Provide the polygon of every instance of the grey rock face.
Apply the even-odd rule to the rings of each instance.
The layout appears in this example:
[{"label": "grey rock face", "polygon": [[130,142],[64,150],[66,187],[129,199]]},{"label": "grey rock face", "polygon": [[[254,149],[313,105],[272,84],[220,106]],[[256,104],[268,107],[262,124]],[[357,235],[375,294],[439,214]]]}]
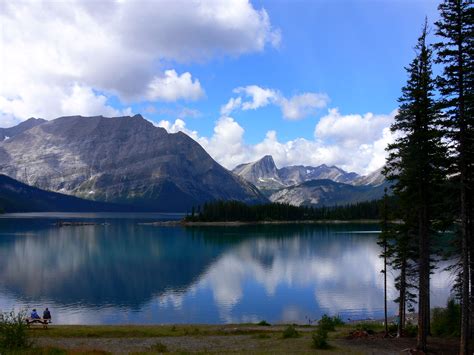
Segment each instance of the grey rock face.
[{"label": "grey rock face", "polygon": [[0,128],[0,141],[2,141],[6,139],[9,139],[23,132],[43,123],[48,121],[40,118],[29,118],[28,120],[24,121],[17,125],[13,127],[7,128]]},{"label": "grey rock face", "polygon": [[282,182],[279,175],[279,171],[276,166],[273,159],[271,155],[267,155],[257,161],[252,163],[242,164],[233,169],[233,172],[243,178],[247,181],[262,189],[276,189],[281,188],[286,186],[286,184]]},{"label": "grey rock face", "polygon": [[274,193],[269,197],[272,202],[285,203],[297,206],[325,206],[349,204],[377,199],[381,198],[384,193],[384,184],[377,187],[369,186],[355,186],[347,184],[335,182],[331,180],[326,179],[324,180],[311,180],[298,185],[288,187],[280,190]]},{"label": "grey rock face", "polygon": [[385,177],[382,173],[382,171],[384,167],[382,167],[365,176],[362,176],[358,178],[354,181],[354,185],[365,185],[378,186],[384,184],[386,181]]},{"label": "grey rock face", "polygon": [[233,172],[239,175],[256,186],[261,189],[270,190],[280,189],[286,187],[303,183],[303,182],[318,179],[327,179],[338,182],[347,183],[351,183],[361,176],[353,172],[348,173],[341,169],[335,166],[328,167],[324,164],[317,167],[305,166],[290,166],[277,169],[272,157],[268,155],[255,162],[240,165],[234,168]]},{"label": "grey rock face", "polygon": [[337,182],[350,183],[360,176],[353,172],[349,173],[335,166],[328,167],[327,165],[323,164],[317,167],[305,166],[292,166],[284,167],[279,170],[281,178],[287,186],[298,184],[311,180],[328,179]]},{"label": "grey rock face", "polygon": [[206,201],[218,199],[232,199],[250,203],[266,202],[266,200],[254,186],[228,171],[213,160],[200,145],[183,133],[168,134],[163,128],[159,128],[144,119],[139,115],[131,117],[106,118],[101,116],[93,117],[72,116],[59,118],[36,126],[0,143],[0,172],[20,181],[40,188],[100,201],[131,204],[158,211],[183,211]]}]

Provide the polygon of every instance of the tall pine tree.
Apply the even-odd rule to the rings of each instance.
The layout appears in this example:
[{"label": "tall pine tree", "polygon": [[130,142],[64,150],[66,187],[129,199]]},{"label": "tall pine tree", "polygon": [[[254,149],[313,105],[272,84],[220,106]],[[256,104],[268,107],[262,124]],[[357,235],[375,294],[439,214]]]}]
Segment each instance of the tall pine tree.
[{"label": "tall pine tree", "polygon": [[427,30],[426,20],[422,33],[415,48],[416,56],[407,69],[408,77],[407,85],[402,89],[402,95],[399,100],[400,106],[391,130],[399,135],[395,142],[388,147],[389,155],[385,171],[387,178],[395,182],[393,188],[394,193],[399,196],[401,207],[414,212],[416,219],[404,221],[413,225],[406,226],[407,230],[416,230],[416,236],[418,240],[418,258],[417,262],[418,276],[418,328],[417,347],[426,352],[427,336],[429,332],[430,260],[430,240],[433,233],[432,228],[433,208],[436,198],[436,193],[444,178],[445,172],[442,168],[445,157],[445,152],[441,142],[441,134],[439,130],[439,111],[434,99],[434,81],[432,77],[432,52],[426,42]]},{"label": "tall pine tree", "polygon": [[473,306],[474,288],[474,244],[472,240],[473,218],[473,156],[474,152],[473,135],[473,113],[474,78],[473,69],[474,37],[474,9],[472,0],[446,0],[439,6],[440,20],[436,22],[437,34],[442,40],[434,46],[437,50],[437,62],[444,64],[443,74],[437,81],[442,98],[441,102],[446,116],[445,125],[447,132],[447,137],[452,149],[452,173],[459,181],[461,257],[461,310],[462,314],[461,335],[461,354],[468,354],[469,316]]}]

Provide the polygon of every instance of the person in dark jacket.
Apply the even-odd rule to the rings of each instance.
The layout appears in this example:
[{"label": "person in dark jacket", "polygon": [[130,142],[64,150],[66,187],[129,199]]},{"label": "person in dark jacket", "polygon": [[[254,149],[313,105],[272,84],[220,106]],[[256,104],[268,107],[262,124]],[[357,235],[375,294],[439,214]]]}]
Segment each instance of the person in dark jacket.
[{"label": "person in dark jacket", "polygon": [[46,308],[43,313],[43,319],[48,321],[49,323],[51,320],[51,314],[48,308]]}]

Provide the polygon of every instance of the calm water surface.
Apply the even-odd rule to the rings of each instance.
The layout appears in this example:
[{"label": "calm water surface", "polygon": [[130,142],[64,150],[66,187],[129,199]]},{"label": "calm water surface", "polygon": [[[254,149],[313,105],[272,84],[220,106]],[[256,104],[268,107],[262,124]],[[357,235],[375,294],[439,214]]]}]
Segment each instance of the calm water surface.
[{"label": "calm water surface", "polygon": [[[306,323],[326,313],[352,319],[379,318],[383,316],[383,288],[382,263],[378,256],[381,251],[376,243],[378,224],[366,224],[216,227],[159,227],[139,224],[143,222],[181,218],[179,214],[28,214],[6,215],[0,218],[0,309],[5,311],[14,308],[51,308],[55,323],[73,324],[164,323],[216,323],[269,321]],[[453,277],[438,270],[432,277],[432,306],[445,305]],[[94,221],[101,225],[56,227],[58,221]],[[389,296],[395,298],[391,274]],[[396,314],[396,304],[390,303],[390,314]]]}]

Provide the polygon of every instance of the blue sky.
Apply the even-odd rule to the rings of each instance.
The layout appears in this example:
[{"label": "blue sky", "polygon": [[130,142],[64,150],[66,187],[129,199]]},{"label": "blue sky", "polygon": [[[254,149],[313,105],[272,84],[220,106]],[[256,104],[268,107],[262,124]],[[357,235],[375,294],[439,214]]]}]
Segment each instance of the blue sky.
[{"label": "blue sky", "polygon": [[[383,165],[385,144],[392,139],[388,131],[401,89],[406,79],[404,68],[413,58],[413,48],[425,17],[432,23],[437,15],[437,1],[379,0],[248,1],[240,0],[192,2],[188,1],[120,2],[109,0],[90,2],[77,0],[68,2],[26,2],[8,5],[0,10],[4,25],[1,36],[2,55],[0,90],[0,126],[8,126],[32,116],[50,119],[69,114],[93,115],[140,114],[171,132],[181,130],[193,137],[218,161],[229,168],[238,163],[256,159],[265,154],[272,154],[278,165],[302,164],[315,165],[322,163],[335,164],[349,170],[366,173]],[[220,109],[232,98],[241,102],[232,109],[224,112]],[[265,95],[264,101],[255,102],[255,86]]]},{"label": "blue sky", "polygon": [[[329,107],[338,107],[342,114],[374,112],[387,114],[397,107],[397,100],[406,78],[404,68],[413,58],[413,48],[425,17],[434,18],[437,14],[437,1],[355,0],[324,1],[254,1],[255,8],[263,7],[267,10],[273,26],[281,30],[282,39],[279,48],[267,48],[264,52],[243,55],[237,58],[231,57],[218,58],[205,63],[173,65],[179,71],[189,71],[199,79],[206,92],[206,99],[196,103],[180,103],[201,111],[202,117],[186,121],[189,128],[210,136],[221,105],[227,101],[236,87],[255,84],[264,87],[278,89],[287,96],[310,91],[327,93],[330,99]],[[257,144],[269,129],[279,129],[281,138],[287,140],[299,137],[311,138],[315,123],[326,110],[320,110],[309,118],[295,122],[282,119],[281,114],[275,107],[267,107],[257,111],[240,112],[234,116],[246,129],[246,141]],[[158,113],[147,116],[159,121],[165,116]],[[171,114],[166,119],[173,119]]]}]

